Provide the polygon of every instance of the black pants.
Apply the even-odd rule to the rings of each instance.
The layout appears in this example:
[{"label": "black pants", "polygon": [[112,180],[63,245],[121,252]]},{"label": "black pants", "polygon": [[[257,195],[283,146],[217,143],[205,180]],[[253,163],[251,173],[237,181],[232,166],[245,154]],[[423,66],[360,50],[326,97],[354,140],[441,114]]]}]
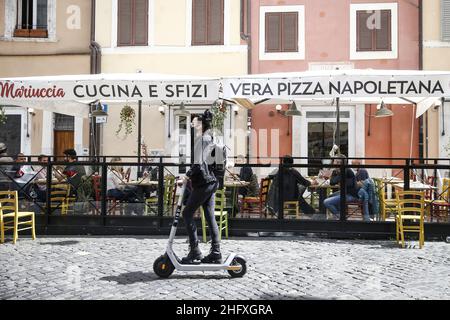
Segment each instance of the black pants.
[{"label": "black pants", "polygon": [[212,243],[217,244],[219,243],[219,233],[217,223],[214,216],[215,206],[215,193],[218,187],[217,181],[203,186],[194,188],[191,191],[182,214],[185,221],[187,233],[188,233],[190,244],[198,241],[196,224],[193,218],[196,210],[201,206],[203,207],[205,218],[209,227]]}]

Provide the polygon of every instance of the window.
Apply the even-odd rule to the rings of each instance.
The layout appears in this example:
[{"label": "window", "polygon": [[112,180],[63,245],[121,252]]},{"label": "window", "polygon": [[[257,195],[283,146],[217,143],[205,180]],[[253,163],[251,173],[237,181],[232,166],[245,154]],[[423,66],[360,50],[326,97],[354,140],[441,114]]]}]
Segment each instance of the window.
[{"label": "window", "polygon": [[450,41],[450,0],[441,0],[441,37],[442,41]]},{"label": "window", "polygon": [[16,24],[14,32],[14,37],[21,37],[44,38],[48,37],[48,0],[17,0],[17,11]]},{"label": "window", "polygon": [[260,10],[260,60],[302,60],[305,56],[305,39],[304,6],[262,6]]},{"label": "window", "polygon": [[384,59],[398,59],[398,3],[372,3],[362,4],[351,4],[350,9],[350,59],[355,60]]},{"label": "window", "polygon": [[224,45],[224,0],[192,0],[192,45]]},{"label": "window", "polygon": [[391,51],[391,10],[381,10],[379,11],[357,11],[356,15],[357,19],[357,51]]},{"label": "window", "polygon": [[117,42],[118,46],[148,46],[148,0],[118,0],[118,31]]},{"label": "window", "polygon": [[298,12],[271,12],[266,14],[265,19],[265,36],[266,40],[265,47],[265,52],[298,52]]}]

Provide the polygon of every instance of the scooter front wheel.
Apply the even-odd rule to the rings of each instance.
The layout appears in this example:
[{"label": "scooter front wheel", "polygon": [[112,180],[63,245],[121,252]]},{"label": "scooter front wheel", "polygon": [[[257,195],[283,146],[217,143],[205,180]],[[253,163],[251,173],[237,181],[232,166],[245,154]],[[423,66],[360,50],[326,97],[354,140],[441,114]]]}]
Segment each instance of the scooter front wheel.
[{"label": "scooter front wheel", "polygon": [[240,269],[238,270],[227,270],[230,275],[234,278],[243,277],[245,274],[247,269],[246,264],[246,260],[240,257],[235,257],[231,263],[232,266],[240,266]]},{"label": "scooter front wheel", "polygon": [[167,256],[168,255],[162,255],[156,259],[153,265],[153,269],[156,275],[157,275],[162,278],[168,278],[173,272],[175,268],[170,260]]}]

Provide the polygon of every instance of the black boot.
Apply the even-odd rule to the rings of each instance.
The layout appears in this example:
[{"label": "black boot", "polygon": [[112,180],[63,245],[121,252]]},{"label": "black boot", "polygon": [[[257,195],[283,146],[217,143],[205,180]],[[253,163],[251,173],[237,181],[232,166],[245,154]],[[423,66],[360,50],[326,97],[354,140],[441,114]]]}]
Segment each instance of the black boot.
[{"label": "black boot", "polygon": [[203,263],[221,264],[222,262],[222,256],[220,250],[220,244],[216,243],[218,244],[212,244],[211,247],[210,253],[204,258],[200,261]]},{"label": "black boot", "polygon": [[199,243],[197,240],[196,242],[190,243],[190,250],[187,256],[183,258],[182,259],[181,263],[184,264],[191,264],[200,263],[200,260],[204,259],[201,251],[198,245]]}]

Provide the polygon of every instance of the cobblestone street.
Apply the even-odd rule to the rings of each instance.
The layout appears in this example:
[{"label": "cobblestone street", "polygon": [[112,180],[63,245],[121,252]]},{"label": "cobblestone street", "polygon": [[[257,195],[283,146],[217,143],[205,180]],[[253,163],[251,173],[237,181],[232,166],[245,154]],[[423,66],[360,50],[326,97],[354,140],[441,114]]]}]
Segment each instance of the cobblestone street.
[{"label": "cobblestone street", "polygon": [[[152,271],[153,260],[163,253],[167,242],[167,238],[123,237],[49,237],[34,241],[21,237],[15,246],[10,241],[0,246],[0,299],[7,299],[450,299],[450,244],[443,242],[426,242],[423,250],[415,248],[399,249],[391,241],[346,241],[309,238],[252,238],[224,240],[222,246],[225,255],[231,251],[242,254],[248,261],[248,271],[244,278],[232,279],[226,272],[206,273],[199,272],[185,273],[177,271],[168,279],[159,279]],[[186,254],[187,246],[185,239],[178,238],[174,247],[179,256]],[[203,252],[208,251],[208,245],[202,244]]]}]

